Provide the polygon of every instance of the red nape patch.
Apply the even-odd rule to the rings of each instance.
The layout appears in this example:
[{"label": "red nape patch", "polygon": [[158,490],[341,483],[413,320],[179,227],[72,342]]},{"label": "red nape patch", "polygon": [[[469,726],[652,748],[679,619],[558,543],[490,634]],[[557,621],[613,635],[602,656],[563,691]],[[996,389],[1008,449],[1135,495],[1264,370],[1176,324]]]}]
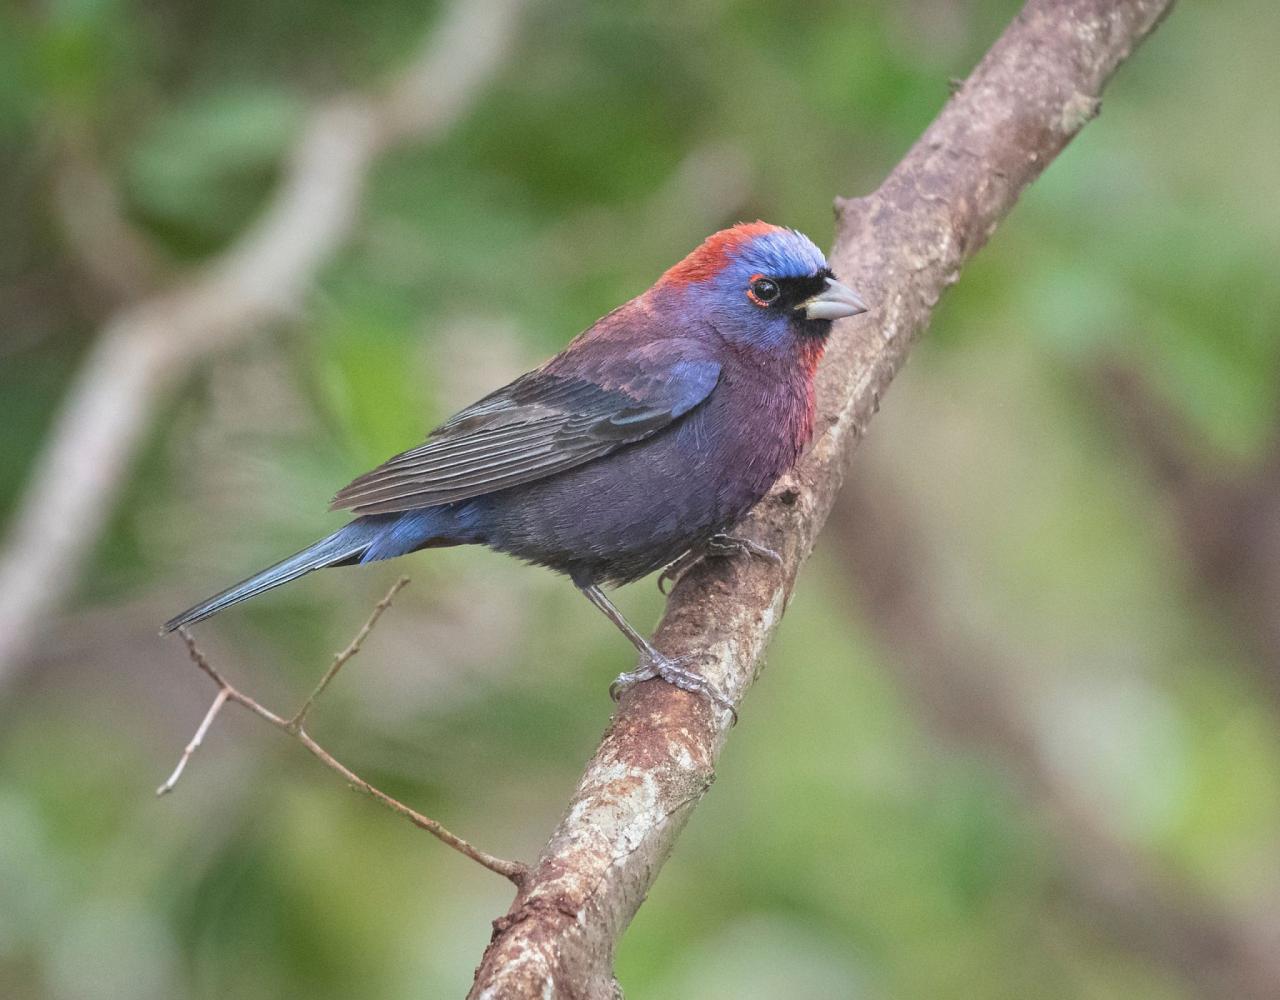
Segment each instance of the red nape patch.
[{"label": "red nape patch", "polygon": [[665,272],[659,280],[660,284],[686,285],[708,280],[716,276],[725,266],[730,255],[745,244],[758,237],[782,229],[777,226],[758,220],[751,223],[740,223],[730,228],[714,233],[681,261]]}]

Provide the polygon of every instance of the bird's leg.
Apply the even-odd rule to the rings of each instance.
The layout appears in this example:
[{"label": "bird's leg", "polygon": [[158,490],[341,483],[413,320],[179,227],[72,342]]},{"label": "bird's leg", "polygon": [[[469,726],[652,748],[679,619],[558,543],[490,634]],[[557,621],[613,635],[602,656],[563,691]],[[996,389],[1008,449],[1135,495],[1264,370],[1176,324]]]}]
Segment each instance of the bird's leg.
[{"label": "bird's leg", "polygon": [[750,539],[718,532],[699,546],[693,547],[664,568],[658,579],[659,590],[664,594],[668,593],[667,584],[673,586],[685,572],[701,559],[709,557],[724,558],[736,555],[747,554],[764,559],[777,565],[782,565],[782,558],[777,552]]},{"label": "bird's leg", "polygon": [[703,695],[729,712],[736,724],[737,714],[732,703],[715,685],[699,674],[680,665],[683,658],[671,659],[660,652],[631,625],[596,584],[579,586],[583,594],[612,621],[647,661],[636,670],[620,674],[610,686],[610,696],[617,701],[625,691],[636,684],[657,677],[683,690]]},{"label": "bird's leg", "polygon": [[718,532],[707,541],[707,555],[721,557],[746,554],[761,558],[781,567],[783,560],[779,553],[748,538]]}]

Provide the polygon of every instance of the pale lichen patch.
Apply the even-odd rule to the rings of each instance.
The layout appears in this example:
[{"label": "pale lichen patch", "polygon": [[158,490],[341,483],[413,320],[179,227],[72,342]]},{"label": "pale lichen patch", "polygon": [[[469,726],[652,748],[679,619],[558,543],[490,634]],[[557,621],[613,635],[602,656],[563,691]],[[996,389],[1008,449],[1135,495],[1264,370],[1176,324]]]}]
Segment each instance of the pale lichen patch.
[{"label": "pale lichen patch", "polygon": [[1063,105],[1058,120],[1058,127],[1061,133],[1066,136],[1073,135],[1098,114],[1101,104],[1099,98],[1076,91]]}]

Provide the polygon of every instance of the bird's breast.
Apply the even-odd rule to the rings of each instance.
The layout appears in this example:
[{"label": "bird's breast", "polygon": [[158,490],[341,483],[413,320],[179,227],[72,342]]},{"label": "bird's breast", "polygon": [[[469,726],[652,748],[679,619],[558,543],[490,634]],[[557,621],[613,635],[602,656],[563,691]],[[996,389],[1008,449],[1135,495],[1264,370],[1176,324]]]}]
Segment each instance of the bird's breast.
[{"label": "bird's breast", "polygon": [[792,466],[807,443],[812,424],[812,400],[802,383],[762,378],[757,371],[737,372],[729,369],[709,398],[666,430],[566,473],[484,498],[488,545],[567,572],[577,578],[621,582],[638,578],[670,562],[693,544],[732,525],[763,497],[779,476]]},{"label": "bird's breast", "polygon": [[806,380],[786,378],[772,380],[729,373],[722,388],[727,390],[719,401],[714,394],[707,407],[707,429],[716,439],[714,446],[720,475],[732,492],[743,495],[742,501],[749,507],[761,498],[779,477],[792,466],[809,443],[813,425],[813,397]]}]

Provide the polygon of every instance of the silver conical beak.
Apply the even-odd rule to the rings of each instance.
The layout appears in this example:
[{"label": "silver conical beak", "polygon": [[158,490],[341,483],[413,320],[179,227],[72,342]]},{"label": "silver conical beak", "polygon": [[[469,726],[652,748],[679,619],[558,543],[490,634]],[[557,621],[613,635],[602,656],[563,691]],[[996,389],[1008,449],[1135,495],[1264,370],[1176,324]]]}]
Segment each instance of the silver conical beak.
[{"label": "silver conical beak", "polygon": [[827,278],[827,289],[806,301],[803,306],[806,318],[812,320],[833,320],[857,315],[867,311],[868,307],[856,292],[832,278]]}]

